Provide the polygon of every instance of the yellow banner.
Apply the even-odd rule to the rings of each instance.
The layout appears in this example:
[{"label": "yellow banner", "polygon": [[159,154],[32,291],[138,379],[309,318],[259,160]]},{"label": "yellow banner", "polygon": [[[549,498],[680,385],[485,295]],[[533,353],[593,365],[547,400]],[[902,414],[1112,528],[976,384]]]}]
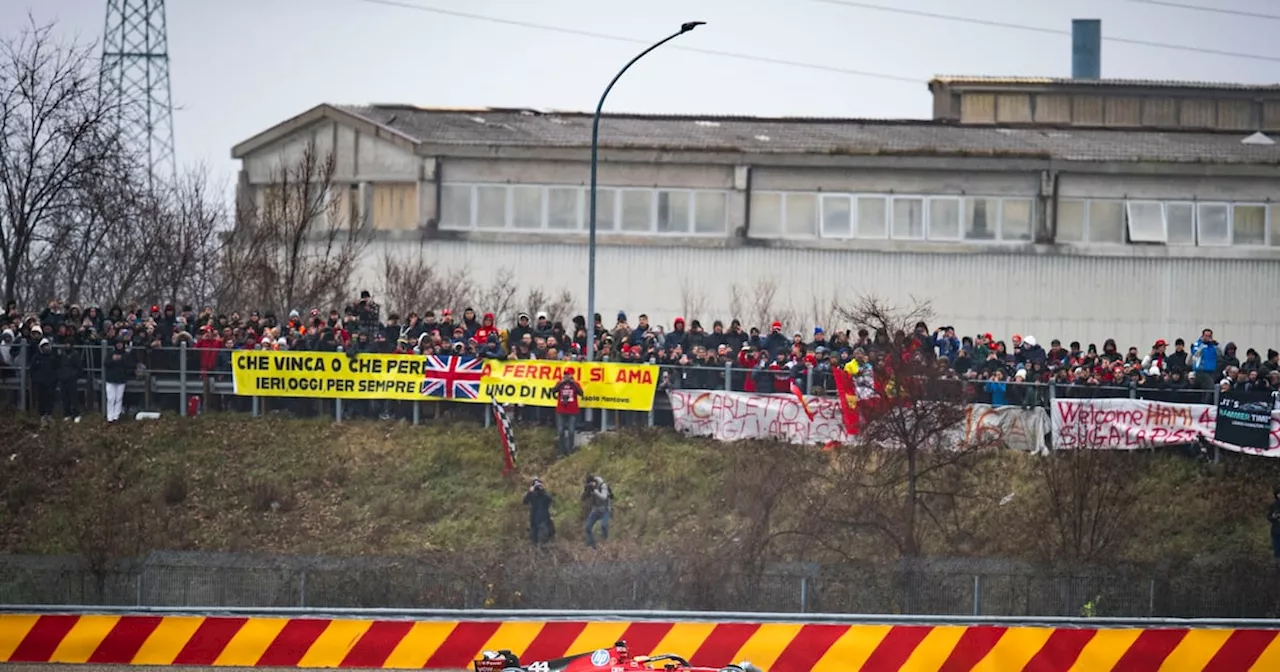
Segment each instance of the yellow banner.
[{"label": "yellow banner", "polygon": [[453,356],[362,354],[355,357],[335,352],[265,351],[242,350],[231,353],[234,393],[242,396],[451,401],[488,404],[495,397],[499,402],[552,407],[557,404],[552,391],[566,368],[572,369],[584,391],[580,407],[646,411],[651,408],[658,378],[658,366],[609,363],[568,363],[538,360],[503,361]]},{"label": "yellow banner", "polygon": [[487,360],[484,365],[483,389],[482,394],[486,401],[492,397],[503,403],[515,403],[529,405],[555,407],[556,401],[553,390],[567,369],[573,371],[574,379],[583,387],[583,395],[579,402],[580,407],[647,412],[652,408],[659,372],[659,366],[599,362],[589,363],[530,360],[515,360],[511,361]]}]

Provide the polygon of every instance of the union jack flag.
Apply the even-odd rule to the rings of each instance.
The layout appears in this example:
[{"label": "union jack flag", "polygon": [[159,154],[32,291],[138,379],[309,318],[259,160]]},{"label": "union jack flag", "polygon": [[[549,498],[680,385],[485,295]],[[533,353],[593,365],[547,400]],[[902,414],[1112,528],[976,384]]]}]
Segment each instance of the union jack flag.
[{"label": "union jack flag", "polygon": [[420,395],[445,399],[474,400],[479,399],[483,362],[482,358],[467,356],[449,356],[427,355],[426,360],[425,375],[420,387]]}]

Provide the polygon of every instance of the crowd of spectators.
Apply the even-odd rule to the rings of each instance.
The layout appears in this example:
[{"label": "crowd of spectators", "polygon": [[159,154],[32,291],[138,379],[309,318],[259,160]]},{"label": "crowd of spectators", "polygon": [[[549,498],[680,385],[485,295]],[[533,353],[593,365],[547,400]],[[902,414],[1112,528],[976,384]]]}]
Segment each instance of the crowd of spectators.
[{"label": "crowd of spectators", "polygon": [[[745,327],[739,319],[712,321],[709,329],[698,319],[675,318],[669,329],[651,323],[643,313],[631,321],[625,312],[618,312],[611,327],[597,314],[589,331],[583,315],[566,324],[541,313],[519,312],[513,324],[497,325],[493,312],[481,314],[468,306],[457,317],[451,309],[386,314],[367,291],[345,308],[292,310],[281,319],[271,312],[221,313],[188,305],[116,306],[106,310],[51,302],[37,314],[26,314],[10,303],[0,321],[0,376],[14,376],[24,350],[41,416],[49,416],[59,389],[66,417],[79,417],[76,382],[89,370],[119,369],[124,366],[160,372],[178,372],[186,343],[186,371],[207,377],[224,376],[230,372],[230,353],[237,349],[375,353],[458,355],[500,359],[582,360],[589,336],[595,339],[595,357],[607,361],[662,364],[662,386],[689,389],[729,389],[752,392],[788,392],[793,383],[815,395],[834,388],[831,372],[857,358],[864,371],[878,366],[895,343],[909,343],[911,350],[936,365],[941,376],[965,382],[972,400],[1000,404],[1043,405],[1051,381],[1060,396],[1128,396],[1141,389],[1143,397],[1206,403],[1218,388],[1280,392],[1280,365],[1276,349],[1247,349],[1242,359],[1236,343],[1219,344],[1207,328],[1189,346],[1182,338],[1121,350],[1112,338],[1099,346],[1051,339],[1047,348],[1031,335],[1012,335],[1008,342],[987,333],[960,337],[950,325],[932,329],[921,322],[910,335],[841,330],[828,333],[820,326],[787,334],[782,323]],[[103,356],[105,343],[123,356]]]}]

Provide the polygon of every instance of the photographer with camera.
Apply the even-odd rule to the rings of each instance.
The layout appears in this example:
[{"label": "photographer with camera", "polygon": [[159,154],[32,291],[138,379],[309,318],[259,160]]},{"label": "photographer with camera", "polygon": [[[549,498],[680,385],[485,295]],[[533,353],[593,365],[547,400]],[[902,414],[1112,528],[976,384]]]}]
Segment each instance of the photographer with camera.
[{"label": "photographer with camera", "polygon": [[550,510],[553,499],[540,479],[535,477],[523,500],[523,504],[530,507],[530,532],[531,540],[534,546],[540,546],[550,541],[555,536],[555,529]]},{"label": "photographer with camera", "polygon": [[585,481],[581,500],[590,507],[585,524],[585,534],[587,545],[594,548],[596,544],[593,534],[593,529],[596,523],[600,523],[602,541],[607,541],[609,533],[613,495],[609,487],[601,477],[594,475],[588,475]]}]

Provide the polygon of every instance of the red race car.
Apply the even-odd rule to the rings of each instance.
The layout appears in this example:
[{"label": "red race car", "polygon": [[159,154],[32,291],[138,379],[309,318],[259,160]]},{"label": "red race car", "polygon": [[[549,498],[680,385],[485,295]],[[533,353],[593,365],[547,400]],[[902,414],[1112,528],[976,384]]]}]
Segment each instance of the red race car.
[{"label": "red race car", "polygon": [[667,672],[764,672],[759,668],[747,662],[716,667],[694,666],[682,657],[672,654],[665,654],[646,656],[632,656],[625,642],[619,641],[611,648],[592,651],[551,660],[522,663],[516,655],[507,650],[483,652],[480,659],[474,661],[474,672],[645,672],[659,670]]}]

